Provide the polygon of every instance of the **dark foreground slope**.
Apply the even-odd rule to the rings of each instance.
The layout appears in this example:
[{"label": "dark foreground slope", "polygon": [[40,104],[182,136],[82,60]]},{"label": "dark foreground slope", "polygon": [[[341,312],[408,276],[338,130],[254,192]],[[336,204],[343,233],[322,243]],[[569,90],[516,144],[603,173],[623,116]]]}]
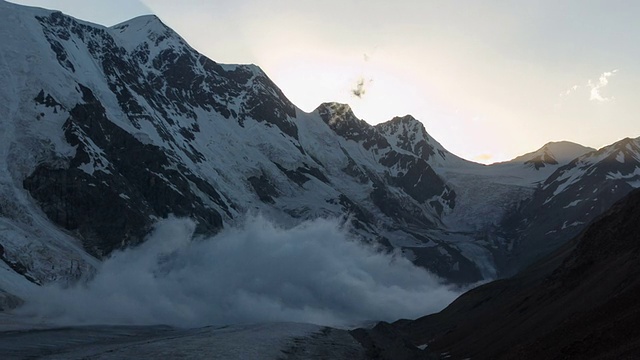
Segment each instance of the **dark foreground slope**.
[{"label": "dark foreground slope", "polygon": [[[631,359],[640,358],[640,258],[640,191],[634,191],[596,220],[579,236],[550,256],[512,278],[489,283],[466,293],[441,312],[412,321],[399,321],[384,329],[388,333],[396,333],[415,345],[429,344],[422,354],[425,358],[478,359]],[[367,335],[378,338],[379,347],[386,346],[379,332],[373,331]]]}]

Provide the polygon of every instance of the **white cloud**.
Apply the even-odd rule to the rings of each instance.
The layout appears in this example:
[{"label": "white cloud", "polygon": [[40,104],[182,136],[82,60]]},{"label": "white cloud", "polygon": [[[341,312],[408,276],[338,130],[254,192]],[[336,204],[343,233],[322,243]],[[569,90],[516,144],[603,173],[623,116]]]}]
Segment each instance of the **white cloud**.
[{"label": "white cloud", "polygon": [[613,96],[609,97],[604,97],[600,92],[603,88],[607,86],[609,82],[609,78],[619,71],[616,69],[609,72],[605,72],[601,74],[597,82],[594,82],[590,80],[588,82],[588,86],[590,89],[590,100],[592,101],[607,102],[615,99]]},{"label": "white cloud", "polygon": [[569,95],[581,87],[578,85],[574,85],[565,91],[561,93],[560,92],[560,97],[568,96]]},{"label": "white cloud", "polygon": [[[585,86],[581,85],[574,85],[559,94],[560,98],[566,97],[572,94],[578,90],[586,87],[589,91],[589,100],[592,101],[606,102],[616,99],[612,96],[610,97],[606,97],[601,94],[601,90],[606,87],[609,83],[609,78],[618,72],[618,69],[614,69],[614,70],[602,73],[596,82],[590,79],[587,82]],[[556,107],[560,107],[560,104],[557,104]]]},{"label": "white cloud", "polygon": [[116,253],[102,264],[95,277],[85,284],[65,289],[58,286],[44,286],[18,313],[62,324],[166,324],[180,326],[195,326],[265,322],[300,322],[339,326],[353,324],[366,320],[395,320],[399,318],[413,318],[440,310],[459,295],[459,290],[442,284],[440,279],[400,256],[382,253],[351,238],[338,221],[321,219],[307,222],[289,229],[280,228],[262,218],[248,218],[243,227],[226,229],[213,238],[192,238],[195,223],[188,220],[172,219],[161,221],[149,239],[139,247]]}]

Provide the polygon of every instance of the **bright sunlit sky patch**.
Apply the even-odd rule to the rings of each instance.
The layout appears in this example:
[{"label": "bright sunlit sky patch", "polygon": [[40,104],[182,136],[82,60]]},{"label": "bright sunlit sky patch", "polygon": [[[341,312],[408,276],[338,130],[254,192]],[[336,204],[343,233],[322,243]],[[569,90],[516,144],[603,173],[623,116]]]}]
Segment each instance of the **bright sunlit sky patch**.
[{"label": "bright sunlit sky patch", "polygon": [[215,61],[227,63],[255,63],[261,67],[296,105],[310,112],[323,101],[349,102],[357,116],[373,124],[389,120],[394,116],[410,114],[423,122],[431,135],[452,152],[465,158],[487,163],[511,158],[538,148],[548,141],[568,140],[597,148],[626,137],[640,137],[640,64],[640,21],[640,1],[543,0],[539,1],[382,0],[278,0],[268,1],[246,0],[227,1],[217,0],[149,0],[143,1],[25,0],[15,2],[57,9],[82,19],[108,25],[142,14],[154,13],[180,34],[194,47]]}]

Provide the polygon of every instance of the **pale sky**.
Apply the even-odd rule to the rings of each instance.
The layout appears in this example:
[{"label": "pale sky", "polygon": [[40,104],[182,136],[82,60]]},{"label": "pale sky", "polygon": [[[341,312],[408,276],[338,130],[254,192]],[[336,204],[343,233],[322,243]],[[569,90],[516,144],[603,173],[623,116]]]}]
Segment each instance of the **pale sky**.
[{"label": "pale sky", "polygon": [[[111,25],[141,14],[154,13],[198,50],[219,63],[254,63],[260,66],[296,105],[309,112],[326,100],[349,103],[357,116],[373,124],[409,113],[423,122],[428,132],[448,150],[467,159],[483,162],[501,161],[535,150],[550,141],[567,140],[598,148],[623,138],[640,136],[640,20],[640,1],[612,0],[510,0],[385,0],[273,0],[269,1],[127,0],[17,0],[13,2],[58,9],[73,16],[105,25]],[[361,89],[359,98],[351,90]]]}]

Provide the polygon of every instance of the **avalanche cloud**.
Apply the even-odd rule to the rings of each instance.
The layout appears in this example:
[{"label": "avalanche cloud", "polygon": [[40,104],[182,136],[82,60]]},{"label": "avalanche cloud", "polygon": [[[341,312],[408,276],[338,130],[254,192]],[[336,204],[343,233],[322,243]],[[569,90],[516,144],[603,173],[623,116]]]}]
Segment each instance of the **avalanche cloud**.
[{"label": "avalanche cloud", "polygon": [[389,254],[353,239],[339,220],[318,219],[285,229],[259,216],[248,217],[241,226],[227,229],[211,238],[194,237],[195,224],[191,220],[172,218],[160,221],[147,241],[138,247],[115,253],[101,265],[93,278],[85,283],[69,288],[54,285],[43,287],[18,313],[49,322],[67,325],[92,324],[132,324],[139,325],[162,324],[186,327],[264,322],[300,322],[334,326],[348,326],[369,320],[394,320],[400,318],[411,318],[438,311],[459,295],[460,290],[443,284],[441,280],[397,254]]}]

